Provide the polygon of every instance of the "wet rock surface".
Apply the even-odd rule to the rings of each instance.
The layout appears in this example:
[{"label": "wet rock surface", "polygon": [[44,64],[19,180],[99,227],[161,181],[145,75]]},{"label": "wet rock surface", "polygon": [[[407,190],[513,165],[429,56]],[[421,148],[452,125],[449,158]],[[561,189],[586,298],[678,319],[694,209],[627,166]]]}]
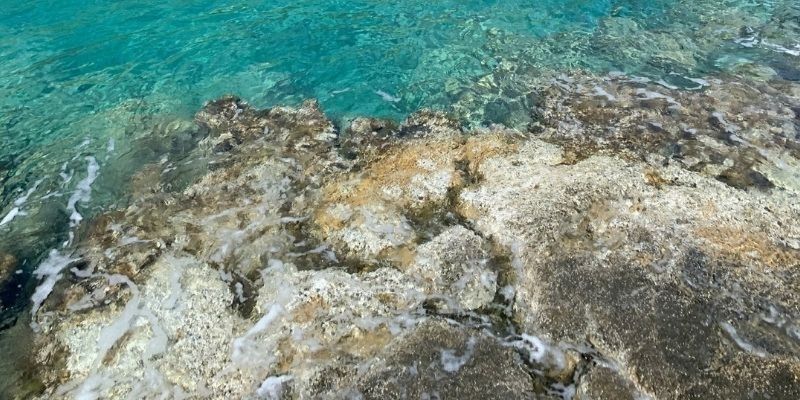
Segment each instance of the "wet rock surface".
[{"label": "wet rock surface", "polygon": [[535,112],[542,117],[531,126],[542,138],[562,144],[573,157],[581,158],[598,151],[628,152],[643,158],[660,158],[663,163],[677,163],[687,169],[710,175],[731,186],[741,189],[751,187],[767,189],[777,185],[794,191],[796,164],[790,168],[775,168],[786,161],[784,153],[791,155],[790,162],[797,159],[800,146],[796,116],[792,109],[798,105],[797,85],[780,82],[769,84],[740,81],[700,80],[695,91],[674,90],[646,79],[611,76],[599,81],[576,76],[557,78]]},{"label": "wet rock surface", "polygon": [[494,338],[456,326],[451,326],[444,322],[424,322],[396,343],[386,347],[383,353],[378,355],[378,359],[358,382],[357,386],[367,399],[434,398],[484,399],[489,398],[511,398],[524,399],[536,398],[533,380],[521,358],[512,348],[503,345]]},{"label": "wet rock surface", "polygon": [[462,226],[454,226],[417,248],[416,257],[412,264],[405,272],[421,279],[430,296],[440,295],[456,301],[456,309],[472,310],[488,305],[492,302],[497,291],[497,271],[493,270],[487,242],[470,230]]},{"label": "wet rock surface", "polygon": [[[140,195],[129,207],[94,217],[80,233],[75,250],[38,271],[54,285],[33,317],[44,398],[91,396],[117,398],[161,395],[212,398],[659,398],[800,398],[800,210],[796,107],[800,104],[800,90],[792,83],[709,82],[696,91],[677,90],[622,75],[599,77],[577,75],[551,81],[525,104],[529,129],[522,131],[497,127],[466,131],[448,115],[423,110],[397,126],[382,120],[356,119],[341,135],[313,101],[296,108],[255,109],[233,96],[210,102],[200,111],[189,157],[205,160],[204,169],[162,174],[158,166],[142,169],[135,179]],[[190,182],[179,190],[165,188],[176,175]],[[502,114],[507,107],[493,103],[489,111]]]}]

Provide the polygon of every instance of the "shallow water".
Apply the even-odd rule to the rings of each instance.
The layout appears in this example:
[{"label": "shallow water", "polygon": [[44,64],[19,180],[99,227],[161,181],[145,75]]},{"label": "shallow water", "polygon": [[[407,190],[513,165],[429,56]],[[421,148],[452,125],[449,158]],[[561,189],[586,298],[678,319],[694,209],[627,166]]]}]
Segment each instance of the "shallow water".
[{"label": "shallow water", "polygon": [[658,81],[664,86],[695,90],[712,77],[731,75],[753,80],[773,79],[800,80],[800,5],[794,0],[604,1],[375,1],[209,1],[23,2],[0,0],[0,255],[13,254],[16,273],[3,287],[3,324],[28,304],[32,271],[49,249],[71,244],[71,235],[81,234],[73,211],[85,218],[104,209],[125,204],[131,197],[130,176],[140,165],[167,159],[178,167],[195,128],[190,121],[203,102],[233,92],[258,107],[298,103],[307,98],[318,98],[325,112],[340,123],[360,114],[398,119],[427,106],[454,112],[465,124],[478,125],[496,122],[524,124],[525,96],[536,82],[577,69],[600,74],[617,71]]},{"label": "shallow water", "polygon": [[[189,116],[204,101],[226,93],[236,93],[259,107],[317,97],[332,116],[373,115],[400,117],[423,106],[446,107],[455,99],[441,95],[474,85],[475,81],[508,61],[529,63],[539,69],[583,68],[598,71],[617,70],[670,80],[676,74],[696,78],[746,60],[773,64],[782,51],[799,52],[796,36],[783,37],[770,26],[781,21],[796,21],[798,7],[794,1],[541,1],[533,3],[522,1],[312,1],[143,2],[137,1],[75,3],[71,2],[3,2],[0,29],[0,104],[3,119],[2,158],[21,158],[47,144],[71,136],[104,137],[103,132],[88,132],[78,127],[86,115],[112,109],[131,99],[144,99],[158,106],[158,112]],[[776,37],[766,44],[737,41],[747,26]]]},{"label": "shallow water", "polygon": [[[89,137],[96,151],[106,148],[109,136],[121,141],[148,127],[142,120],[157,115],[188,119],[203,102],[225,93],[235,93],[260,107],[316,97],[334,118],[362,115],[401,117],[422,107],[448,108],[463,99],[482,77],[502,69],[533,76],[578,68],[601,72],[615,70],[652,77],[680,86],[697,86],[694,80],[712,73],[739,69],[757,76],[765,65],[797,80],[798,28],[798,5],[793,1],[541,1],[533,3],[521,1],[304,1],[141,2],[2,2],[0,26],[0,169],[19,178],[5,185],[0,205],[7,206],[13,190],[25,190],[39,175],[55,173],[54,168],[75,155],[73,149]],[[476,122],[497,122],[495,114]],[[31,160],[50,159],[47,167]],[[115,120],[107,114],[122,114]]]}]

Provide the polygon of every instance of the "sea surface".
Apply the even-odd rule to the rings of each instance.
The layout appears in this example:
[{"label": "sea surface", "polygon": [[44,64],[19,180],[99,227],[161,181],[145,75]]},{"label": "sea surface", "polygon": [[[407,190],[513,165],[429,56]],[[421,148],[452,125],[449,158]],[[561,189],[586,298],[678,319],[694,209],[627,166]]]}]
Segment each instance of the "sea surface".
[{"label": "sea surface", "polygon": [[[524,98],[538,80],[579,71],[595,74],[624,73],[683,90],[701,90],[709,79],[728,76],[756,80],[775,79],[800,80],[800,2],[793,0],[434,0],[327,0],[212,0],[24,1],[0,0],[0,261],[10,274],[2,286],[2,328],[15,327],[38,282],[32,271],[52,249],[69,247],[90,215],[129,202],[134,195],[128,188],[132,173],[142,165],[158,161],[186,145],[176,131],[191,136],[192,117],[205,101],[227,94],[236,94],[255,106],[294,105],[313,97],[340,127],[356,116],[375,116],[399,120],[422,107],[451,111],[467,125],[523,124]],[[160,135],[171,140],[160,144]]]}]

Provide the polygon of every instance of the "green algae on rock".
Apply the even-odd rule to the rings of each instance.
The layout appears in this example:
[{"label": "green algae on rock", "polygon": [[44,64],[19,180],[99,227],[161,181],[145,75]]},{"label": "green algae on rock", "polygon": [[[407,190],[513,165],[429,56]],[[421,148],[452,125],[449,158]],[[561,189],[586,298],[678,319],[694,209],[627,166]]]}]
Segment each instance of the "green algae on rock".
[{"label": "green algae on rock", "polygon": [[[424,110],[397,126],[380,120],[356,119],[341,137],[314,101],[297,108],[254,109],[233,96],[210,102],[197,114],[198,138],[187,155],[207,162],[181,190],[164,190],[167,176],[155,166],[140,171],[141,196],[124,209],[95,216],[78,242],[71,268],[37,312],[36,354],[45,388],[41,398],[87,395],[114,398],[153,396],[235,398],[451,398],[797,398],[800,394],[800,240],[796,108],[800,103],[797,85],[771,82],[756,86],[717,81],[701,92],[678,91],[616,74],[605,78],[579,76],[553,81],[532,108],[529,133],[496,127],[468,132],[448,116]],[[743,96],[724,96],[739,89]]]}]

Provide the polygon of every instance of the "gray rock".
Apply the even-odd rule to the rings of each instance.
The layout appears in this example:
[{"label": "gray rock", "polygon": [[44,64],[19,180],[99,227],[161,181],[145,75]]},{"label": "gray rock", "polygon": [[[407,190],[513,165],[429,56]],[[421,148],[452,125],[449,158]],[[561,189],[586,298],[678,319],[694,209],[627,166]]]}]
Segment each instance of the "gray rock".
[{"label": "gray rock", "polygon": [[495,339],[478,332],[451,325],[443,321],[428,321],[386,348],[379,356],[380,362],[372,366],[358,382],[357,386],[366,399],[436,399],[535,399],[533,380],[517,354],[508,347],[502,345]]},{"label": "gray rock", "polygon": [[[785,218],[796,218],[800,212],[784,194],[767,195],[738,191],[706,177],[672,168],[656,170],[663,182],[655,180],[647,171],[654,167],[596,156],[572,165],[560,165],[516,156],[487,160],[479,169],[484,183],[461,193],[461,214],[474,221],[477,230],[510,248],[517,273],[516,313],[526,331],[539,332],[551,341],[589,345],[620,364],[622,373],[646,394],[658,398],[683,398],[699,391],[697,381],[712,382],[711,393],[721,393],[722,386],[734,393],[750,393],[757,397],[795,394],[799,388],[797,375],[768,374],[769,383],[756,388],[749,379],[736,379],[735,370],[714,368],[743,353],[757,356],[750,361],[765,368],[779,361],[798,368],[796,340],[785,329],[777,333],[741,336],[726,324],[757,320],[763,310],[773,308],[792,321],[797,319],[799,278],[794,269],[800,262],[800,253],[782,244],[782,238],[796,236],[798,226],[779,223]],[[541,151],[543,145],[529,142],[520,154]]]},{"label": "gray rock", "polygon": [[626,400],[634,400],[641,397],[632,382],[628,381],[615,370],[606,366],[599,365],[594,367],[583,376],[574,397],[575,400],[601,400],[605,399]]}]

